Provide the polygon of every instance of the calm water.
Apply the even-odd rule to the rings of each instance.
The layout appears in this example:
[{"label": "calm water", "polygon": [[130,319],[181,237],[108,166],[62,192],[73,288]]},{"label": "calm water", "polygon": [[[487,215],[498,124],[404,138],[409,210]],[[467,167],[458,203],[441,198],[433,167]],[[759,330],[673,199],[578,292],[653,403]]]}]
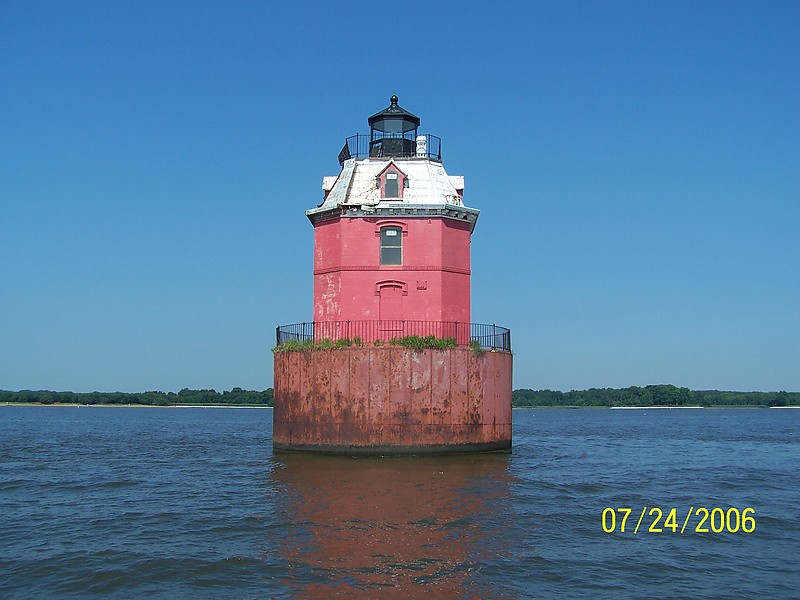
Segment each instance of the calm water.
[{"label": "calm water", "polygon": [[[537,598],[574,597],[639,598],[800,598],[800,410],[516,410],[512,455],[378,459],[272,455],[270,410],[37,407],[0,407],[0,598],[139,597],[200,598]],[[679,527],[689,507],[755,508],[756,530],[752,533],[695,533],[699,518],[692,517],[684,534],[645,532],[654,517],[646,516],[637,535],[632,532],[643,507],[677,508]],[[600,518],[605,507],[632,507],[625,533],[604,534]]]}]

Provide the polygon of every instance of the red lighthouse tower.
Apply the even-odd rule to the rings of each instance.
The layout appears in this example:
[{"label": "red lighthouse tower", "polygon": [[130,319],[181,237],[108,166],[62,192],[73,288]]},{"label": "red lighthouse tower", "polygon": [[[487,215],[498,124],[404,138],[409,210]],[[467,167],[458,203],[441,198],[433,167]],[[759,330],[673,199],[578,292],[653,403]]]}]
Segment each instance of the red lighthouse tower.
[{"label": "red lighthouse tower", "polygon": [[314,287],[314,318],[315,322],[378,320],[388,327],[399,327],[401,321],[470,323],[470,239],[479,211],[463,205],[463,177],[448,177],[441,162],[441,143],[438,137],[417,134],[420,119],[399,106],[397,97],[393,96],[389,107],[369,118],[370,136],[349,137],[340,155],[342,170],[339,176],[323,179],[325,199],[321,206],[306,212],[314,227],[315,240]]},{"label": "red lighthouse tower", "polygon": [[305,213],[314,227],[314,322],[278,328],[275,358],[274,445],[276,449],[356,453],[450,452],[510,449],[511,440],[511,371],[510,332],[504,328],[470,323],[470,238],[480,212],[463,204],[464,177],[447,175],[441,160],[441,139],[418,132],[421,119],[399,106],[397,96],[392,96],[390,106],[368,118],[371,134],[350,136],[339,154],[340,174],[323,178],[324,202]]}]

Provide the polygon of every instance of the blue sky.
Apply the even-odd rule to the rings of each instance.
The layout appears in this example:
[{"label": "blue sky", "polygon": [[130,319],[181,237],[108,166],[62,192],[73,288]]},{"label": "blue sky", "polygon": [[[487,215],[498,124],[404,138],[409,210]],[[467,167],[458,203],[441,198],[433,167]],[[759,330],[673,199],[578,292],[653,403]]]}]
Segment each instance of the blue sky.
[{"label": "blue sky", "polygon": [[472,321],[511,326],[515,357],[514,387],[563,390],[667,383],[699,389],[800,391],[800,37],[800,4],[793,2],[405,2],[27,2],[8,0],[0,9],[0,389],[104,390],[263,389],[272,385],[271,349],[276,325],[309,320],[312,315],[312,229],[303,212],[321,201],[321,178],[338,173],[337,155],[346,136],[369,131],[365,120],[397,93],[401,105],[422,118],[422,130],[442,137],[447,172],[466,177],[465,203],[482,211],[473,239]]}]

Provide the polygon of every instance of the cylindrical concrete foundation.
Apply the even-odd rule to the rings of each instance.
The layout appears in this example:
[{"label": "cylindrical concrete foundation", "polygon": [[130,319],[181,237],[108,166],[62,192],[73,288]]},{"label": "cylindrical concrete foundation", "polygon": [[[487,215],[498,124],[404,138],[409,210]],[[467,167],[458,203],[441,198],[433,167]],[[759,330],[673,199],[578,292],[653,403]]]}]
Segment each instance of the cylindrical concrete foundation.
[{"label": "cylindrical concrete foundation", "polygon": [[344,454],[405,454],[510,451],[512,436],[512,356],[510,352],[494,351],[477,352],[467,347],[438,350],[414,350],[397,346],[384,346],[305,351],[279,351],[274,354],[274,390],[273,443],[275,451],[297,451]]}]

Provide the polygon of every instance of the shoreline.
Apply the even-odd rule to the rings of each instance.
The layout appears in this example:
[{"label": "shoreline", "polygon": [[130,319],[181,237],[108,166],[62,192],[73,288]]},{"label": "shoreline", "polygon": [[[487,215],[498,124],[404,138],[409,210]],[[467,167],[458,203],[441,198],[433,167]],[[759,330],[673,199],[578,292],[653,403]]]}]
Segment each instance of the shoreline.
[{"label": "shoreline", "polygon": [[669,409],[702,409],[706,410],[727,409],[800,409],[800,405],[780,406],[752,405],[722,405],[700,406],[669,406],[665,405],[643,406],[592,406],[565,405],[561,406],[514,406],[513,410],[525,410],[529,409],[544,410],[560,410],[564,409],[581,410],[641,410],[656,409],[660,410]]},{"label": "shoreline", "polygon": [[[702,406],[668,406],[664,405],[652,406],[590,406],[564,405],[562,406],[512,406],[512,410],[644,410],[653,409],[657,410],[678,409],[702,409],[706,410],[725,409],[800,409],[800,405],[780,406],[750,405],[715,405],[706,407]],[[164,405],[134,404],[92,404],[70,403],[53,403],[49,404],[30,402],[0,402],[0,407],[11,406],[50,407],[116,408],[204,408],[221,409],[225,408],[240,409],[273,409],[273,406],[263,405],[236,405],[214,404],[186,404]]]},{"label": "shoreline", "polygon": [[272,409],[273,407],[265,405],[227,405],[219,404],[197,405],[186,404],[166,405],[130,404],[92,404],[70,403],[53,403],[49,404],[39,403],[15,402],[0,402],[0,406],[20,406],[43,407],[68,407],[91,408],[223,408],[246,409]]},{"label": "shoreline", "polygon": [[626,410],[635,410],[658,409],[703,409],[706,407],[700,406],[678,406],[656,405],[651,406],[613,406],[609,409]]}]

